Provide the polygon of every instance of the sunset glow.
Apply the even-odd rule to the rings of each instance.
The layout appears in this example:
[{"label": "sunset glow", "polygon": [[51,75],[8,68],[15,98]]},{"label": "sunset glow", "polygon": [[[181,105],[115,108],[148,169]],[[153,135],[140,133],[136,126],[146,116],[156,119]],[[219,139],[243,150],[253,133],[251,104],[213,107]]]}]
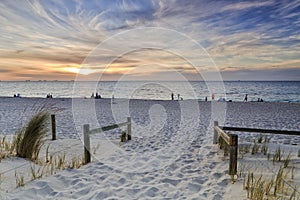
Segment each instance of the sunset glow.
[{"label": "sunset glow", "polygon": [[[206,71],[206,62],[199,63],[199,66],[191,66],[178,55],[174,55],[164,50],[139,49],[126,55],[122,55],[108,66],[106,61],[110,59],[114,51],[119,48],[124,48],[131,44],[143,42],[124,39],[122,45],[115,46],[102,54],[96,54],[97,58],[91,58],[91,64],[95,67],[87,68],[81,68],[94,50],[105,41],[125,31],[145,27],[160,27],[175,31],[195,41],[205,50],[221,72],[224,80],[299,80],[300,70],[300,39],[299,35],[300,25],[300,9],[298,1],[195,1],[188,0],[184,1],[133,1],[129,0],[125,1],[42,1],[32,0],[28,1],[0,1],[0,24],[1,28],[0,49],[1,58],[0,63],[0,80],[73,80],[78,73],[84,75],[96,75],[102,72],[106,80],[115,80],[118,76],[133,71],[138,72],[148,79],[147,75],[165,73],[167,68],[150,67],[157,64],[168,65],[169,71],[178,72],[192,79],[199,80],[194,67],[200,67]],[[175,35],[166,39],[179,45],[180,41]],[[194,53],[194,49],[184,49],[190,54]],[[148,35],[146,31],[142,36],[147,39]],[[141,66],[148,66],[147,70]],[[180,47],[185,48],[184,43]]]}]

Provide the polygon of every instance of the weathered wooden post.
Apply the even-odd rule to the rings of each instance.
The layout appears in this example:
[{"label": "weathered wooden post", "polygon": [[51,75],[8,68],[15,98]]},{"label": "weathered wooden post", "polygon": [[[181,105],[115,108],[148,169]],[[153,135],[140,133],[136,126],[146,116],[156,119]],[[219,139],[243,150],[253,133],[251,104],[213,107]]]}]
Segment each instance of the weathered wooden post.
[{"label": "weathered wooden post", "polygon": [[216,129],[215,128],[217,125],[218,127],[218,121],[214,121],[214,125],[213,128],[214,132],[213,137],[213,144],[217,144],[218,142],[218,133]]},{"label": "weathered wooden post", "polygon": [[51,116],[52,133],[52,140],[56,140],[56,123],[55,116],[53,113]]},{"label": "weathered wooden post", "polygon": [[89,124],[85,124],[83,127],[84,144],[84,154],[85,164],[89,163],[90,161],[91,163],[90,145],[89,129]]},{"label": "weathered wooden post", "polygon": [[234,134],[230,134],[230,153],[229,170],[229,175],[235,175],[237,172],[237,163],[238,147],[238,135]]},{"label": "weathered wooden post", "polygon": [[127,127],[127,139],[130,140],[131,140],[131,118],[129,117],[127,117],[127,124],[128,122]]}]

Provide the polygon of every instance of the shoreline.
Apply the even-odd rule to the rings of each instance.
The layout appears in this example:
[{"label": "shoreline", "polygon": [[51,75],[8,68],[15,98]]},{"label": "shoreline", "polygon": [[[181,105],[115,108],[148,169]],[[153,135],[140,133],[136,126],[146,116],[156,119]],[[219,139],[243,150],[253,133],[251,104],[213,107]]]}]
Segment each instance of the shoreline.
[{"label": "shoreline", "polygon": [[[230,100],[223,101],[219,101],[217,100],[213,101],[209,100],[207,101],[200,99],[190,99],[176,100],[158,99],[145,99],[137,98],[139,99],[131,98],[130,99],[124,98],[114,98],[116,101],[120,100],[124,101],[122,100],[148,101],[153,101],[176,102],[180,101],[179,102],[183,101],[187,102],[188,101],[207,102],[227,103],[296,103],[296,104],[300,103],[300,101],[263,101],[265,102],[251,101],[244,102],[242,101],[228,101]],[[0,99],[24,99],[43,100],[50,100],[55,99],[60,100],[79,99],[85,99],[104,100],[111,100],[112,98],[102,98],[98,99],[89,97],[55,97],[51,98],[39,97],[18,97],[4,96],[0,96]]]}]

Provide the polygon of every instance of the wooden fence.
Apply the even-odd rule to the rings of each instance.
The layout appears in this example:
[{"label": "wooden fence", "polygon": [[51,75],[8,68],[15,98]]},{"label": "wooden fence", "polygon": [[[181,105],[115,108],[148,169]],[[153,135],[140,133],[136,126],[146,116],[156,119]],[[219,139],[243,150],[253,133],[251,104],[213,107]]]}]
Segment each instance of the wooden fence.
[{"label": "wooden fence", "polygon": [[300,136],[300,131],[296,131],[278,130],[262,129],[252,128],[234,127],[230,127],[222,126],[224,127],[219,126],[217,120],[216,122],[215,120],[214,125],[213,144],[217,144],[219,141],[219,137],[221,137],[226,144],[229,145],[230,160],[229,161],[229,174],[234,176],[237,172],[237,164],[238,144],[238,136],[235,134],[230,134],[225,132],[225,130],[231,131],[248,132],[265,133],[278,134],[291,135],[295,135]]},{"label": "wooden fence", "polygon": [[218,142],[218,138],[221,137],[228,146],[229,144],[229,152],[230,154],[229,159],[230,157],[229,164],[229,174],[231,175],[235,175],[237,172],[237,164],[238,146],[238,135],[234,134],[229,134],[225,132],[218,126],[218,122],[216,120],[214,123],[214,129],[213,144],[217,144]]},{"label": "wooden fence", "polygon": [[132,118],[128,117],[126,122],[118,124],[115,124],[94,129],[90,130],[89,125],[90,124],[87,124],[83,125],[83,129],[84,145],[84,158],[85,164],[91,162],[91,158],[90,149],[91,151],[90,144],[90,134],[93,134],[102,132],[128,125],[127,126],[127,140],[131,140],[131,119]]}]

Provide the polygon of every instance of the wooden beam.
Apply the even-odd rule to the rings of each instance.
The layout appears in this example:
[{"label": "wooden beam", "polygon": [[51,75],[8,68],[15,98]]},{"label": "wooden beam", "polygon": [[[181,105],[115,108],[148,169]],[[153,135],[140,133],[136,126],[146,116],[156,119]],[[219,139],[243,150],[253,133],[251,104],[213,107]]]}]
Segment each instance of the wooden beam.
[{"label": "wooden beam", "polygon": [[129,124],[127,123],[129,122],[124,122],[124,123],[109,125],[110,126],[105,126],[103,127],[90,130],[90,134],[100,133],[101,132],[110,130],[121,127]]},{"label": "wooden beam", "polygon": [[221,128],[217,126],[213,128],[218,132],[218,133],[224,140],[229,146],[230,142],[230,136],[221,129]]},{"label": "wooden beam", "polygon": [[236,127],[231,127],[223,126],[225,127],[220,127],[221,129],[231,131],[249,132],[266,133],[278,134],[291,135],[295,135],[300,136],[300,131],[296,131],[280,130],[263,129],[254,128],[250,128]]}]

